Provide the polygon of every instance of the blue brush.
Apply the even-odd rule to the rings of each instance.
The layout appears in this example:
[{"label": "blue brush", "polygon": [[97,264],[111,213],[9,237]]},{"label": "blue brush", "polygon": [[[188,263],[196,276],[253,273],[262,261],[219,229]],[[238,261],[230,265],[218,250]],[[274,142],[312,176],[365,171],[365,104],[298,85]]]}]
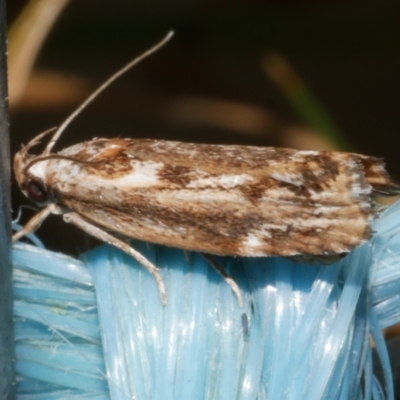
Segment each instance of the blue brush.
[{"label": "blue brush", "polygon": [[[78,260],[22,243],[15,244],[12,254],[14,276],[17,389],[19,399],[138,399],[142,400],[253,399],[394,399],[390,367],[381,329],[400,322],[400,201],[383,212],[374,224],[375,237],[340,261],[328,266],[301,265],[282,258],[246,258],[216,257],[239,285],[245,302],[242,309],[228,285],[200,255],[135,241],[132,245],[160,268],[167,290],[167,306],[162,306],[153,277],[132,259],[110,246],[102,246],[86,253]],[[371,334],[382,364],[386,381],[383,390],[372,374]]]}]

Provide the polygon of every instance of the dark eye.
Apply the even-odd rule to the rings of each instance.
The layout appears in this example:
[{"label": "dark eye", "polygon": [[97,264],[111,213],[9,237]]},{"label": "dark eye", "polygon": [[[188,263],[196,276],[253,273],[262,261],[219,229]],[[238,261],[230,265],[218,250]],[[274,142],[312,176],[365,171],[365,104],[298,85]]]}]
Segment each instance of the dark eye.
[{"label": "dark eye", "polygon": [[48,196],[47,197],[47,192],[45,187],[43,183],[39,181],[35,180],[30,180],[27,185],[26,188],[27,194],[30,199],[36,202],[41,203],[46,201]]}]

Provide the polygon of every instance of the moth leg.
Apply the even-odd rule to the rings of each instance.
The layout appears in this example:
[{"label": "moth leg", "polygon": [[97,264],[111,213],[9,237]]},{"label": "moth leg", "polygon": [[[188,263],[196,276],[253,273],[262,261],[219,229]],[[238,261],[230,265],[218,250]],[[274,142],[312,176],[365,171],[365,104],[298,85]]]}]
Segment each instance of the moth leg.
[{"label": "moth leg", "polygon": [[191,252],[186,250],[183,250],[185,260],[187,263],[187,264],[191,265],[192,263],[192,261]]},{"label": "moth leg", "polygon": [[162,304],[166,305],[166,293],[164,283],[157,267],[153,264],[139,252],[134,249],[127,243],[109,234],[100,228],[88,222],[74,212],[70,212],[63,215],[64,222],[71,223],[87,233],[102,241],[110,244],[117,248],[118,248],[134,258],[151,273],[156,281]]},{"label": "moth leg", "polygon": [[37,230],[41,225],[44,220],[51,214],[56,214],[58,215],[63,213],[60,207],[53,203],[51,203],[32,217],[22,228],[21,230],[15,233],[12,237],[12,241],[14,242],[24,236]]},{"label": "moth leg", "polygon": [[233,291],[237,298],[239,307],[242,307],[243,303],[242,297],[240,289],[237,284],[232,277],[229,276],[225,270],[213,257],[209,255],[204,253],[200,253],[203,257],[215,270],[218,273],[222,276],[225,281],[230,287],[232,291]]}]

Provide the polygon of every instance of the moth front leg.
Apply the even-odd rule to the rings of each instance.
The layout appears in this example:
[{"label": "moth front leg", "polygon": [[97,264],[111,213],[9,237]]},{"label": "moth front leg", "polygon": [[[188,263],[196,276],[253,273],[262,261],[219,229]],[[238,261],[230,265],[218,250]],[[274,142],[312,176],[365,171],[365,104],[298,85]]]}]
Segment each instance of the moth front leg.
[{"label": "moth front leg", "polygon": [[166,305],[166,293],[164,283],[157,267],[153,264],[139,252],[134,249],[127,243],[107,233],[107,232],[83,219],[80,215],[74,212],[70,212],[63,215],[64,221],[72,224],[89,234],[104,242],[108,243],[117,248],[123,251],[135,259],[152,274],[156,281],[162,304]]},{"label": "moth front leg", "polygon": [[59,215],[63,213],[60,207],[53,203],[49,204],[46,207],[36,214],[23,226],[21,230],[17,232],[13,235],[12,240],[14,242],[18,240],[22,237],[35,231],[40,227],[42,223],[50,214],[54,214]]}]

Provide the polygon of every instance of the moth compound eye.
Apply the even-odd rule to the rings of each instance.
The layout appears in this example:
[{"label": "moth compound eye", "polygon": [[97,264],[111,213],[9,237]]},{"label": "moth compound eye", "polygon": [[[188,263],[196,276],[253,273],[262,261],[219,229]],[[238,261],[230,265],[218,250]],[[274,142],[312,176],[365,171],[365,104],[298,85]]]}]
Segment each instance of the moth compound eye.
[{"label": "moth compound eye", "polygon": [[47,191],[43,183],[39,181],[35,180],[30,180],[27,184],[26,189],[27,192],[27,196],[32,200],[39,203],[42,203],[46,201],[48,197]]}]

